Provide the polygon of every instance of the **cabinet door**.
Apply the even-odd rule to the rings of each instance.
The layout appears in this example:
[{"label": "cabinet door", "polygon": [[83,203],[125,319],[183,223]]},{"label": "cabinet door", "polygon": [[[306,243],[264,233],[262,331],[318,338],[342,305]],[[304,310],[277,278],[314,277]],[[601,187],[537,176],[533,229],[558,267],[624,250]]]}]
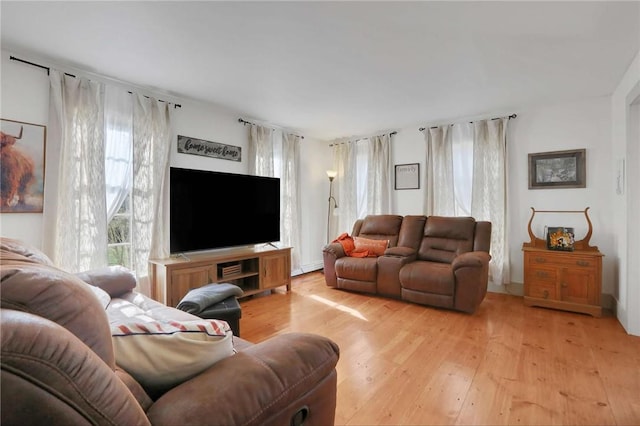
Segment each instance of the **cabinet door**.
[{"label": "cabinet door", "polygon": [[597,301],[595,287],[595,276],[594,271],[590,269],[574,268],[562,268],[560,279],[560,290],[561,300],[573,303],[594,305]]},{"label": "cabinet door", "polygon": [[170,293],[168,296],[168,302],[169,306],[175,307],[186,294],[189,290],[211,283],[215,278],[215,273],[211,276],[211,270],[216,270],[210,265],[207,265],[199,267],[176,269],[171,272],[171,288]]},{"label": "cabinet door", "polygon": [[288,252],[287,252],[263,256],[261,260],[262,264],[262,274],[261,287],[264,289],[268,289],[290,284],[291,277],[290,264],[290,256]]}]

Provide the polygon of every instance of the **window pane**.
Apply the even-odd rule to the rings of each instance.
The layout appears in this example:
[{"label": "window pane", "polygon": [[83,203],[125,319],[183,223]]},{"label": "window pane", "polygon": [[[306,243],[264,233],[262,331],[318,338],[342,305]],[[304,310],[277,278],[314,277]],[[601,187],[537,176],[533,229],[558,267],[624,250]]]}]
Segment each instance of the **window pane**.
[{"label": "window pane", "polygon": [[115,246],[108,246],[108,265],[121,265],[130,268],[130,245],[119,245]]},{"label": "window pane", "polygon": [[461,123],[453,126],[452,133],[452,152],[454,188],[455,206],[455,214],[458,216],[471,216],[471,209],[473,165],[473,125],[469,123]]},{"label": "window pane", "polygon": [[110,222],[108,226],[108,244],[126,243],[130,242],[130,235],[129,231],[130,225],[129,217],[125,216],[115,216]]},{"label": "window pane", "polygon": [[130,193],[129,193],[121,205],[116,214],[120,214],[127,213],[130,211],[129,205],[130,201]]}]

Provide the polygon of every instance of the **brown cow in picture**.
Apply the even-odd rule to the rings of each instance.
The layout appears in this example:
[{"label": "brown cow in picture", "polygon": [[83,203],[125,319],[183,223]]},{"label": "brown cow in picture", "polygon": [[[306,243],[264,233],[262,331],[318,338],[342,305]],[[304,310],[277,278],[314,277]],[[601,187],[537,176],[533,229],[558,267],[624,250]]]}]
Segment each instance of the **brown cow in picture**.
[{"label": "brown cow in picture", "polygon": [[28,193],[29,188],[34,180],[34,164],[33,160],[16,146],[16,141],[22,139],[23,128],[21,127],[19,135],[15,136],[0,132],[0,203],[1,207],[13,207],[20,204],[25,204],[25,198]]}]

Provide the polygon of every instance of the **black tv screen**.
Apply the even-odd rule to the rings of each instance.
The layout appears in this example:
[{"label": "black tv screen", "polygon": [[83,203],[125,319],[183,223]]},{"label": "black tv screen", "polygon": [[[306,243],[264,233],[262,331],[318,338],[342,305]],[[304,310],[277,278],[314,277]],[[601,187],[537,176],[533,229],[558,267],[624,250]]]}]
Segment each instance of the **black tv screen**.
[{"label": "black tv screen", "polygon": [[275,178],[171,167],[170,172],[170,250],[171,254],[254,244],[280,241],[280,178]]}]

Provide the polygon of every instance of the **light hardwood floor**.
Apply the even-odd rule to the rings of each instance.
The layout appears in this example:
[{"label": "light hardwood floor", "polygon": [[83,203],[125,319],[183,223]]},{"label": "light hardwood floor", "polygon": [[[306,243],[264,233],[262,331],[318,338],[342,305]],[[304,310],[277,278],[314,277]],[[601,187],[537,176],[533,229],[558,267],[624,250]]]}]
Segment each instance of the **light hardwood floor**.
[{"label": "light hardwood floor", "polygon": [[241,336],[256,343],[277,334],[295,331],[316,333],[329,337],[340,346],[341,354],[337,367],[338,377],[336,425],[425,425],[429,424],[496,425],[586,425],[640,425],[640,337],[629,336],[612,314],[606,313],[600,319],[585,315],[525,306],[521,297],[489,293],[476,313],[471,315],[334,289],[327,287],[321,272],[313,272],[293,278],[291,293],[278,289],[273,293],[242,300]]}]

